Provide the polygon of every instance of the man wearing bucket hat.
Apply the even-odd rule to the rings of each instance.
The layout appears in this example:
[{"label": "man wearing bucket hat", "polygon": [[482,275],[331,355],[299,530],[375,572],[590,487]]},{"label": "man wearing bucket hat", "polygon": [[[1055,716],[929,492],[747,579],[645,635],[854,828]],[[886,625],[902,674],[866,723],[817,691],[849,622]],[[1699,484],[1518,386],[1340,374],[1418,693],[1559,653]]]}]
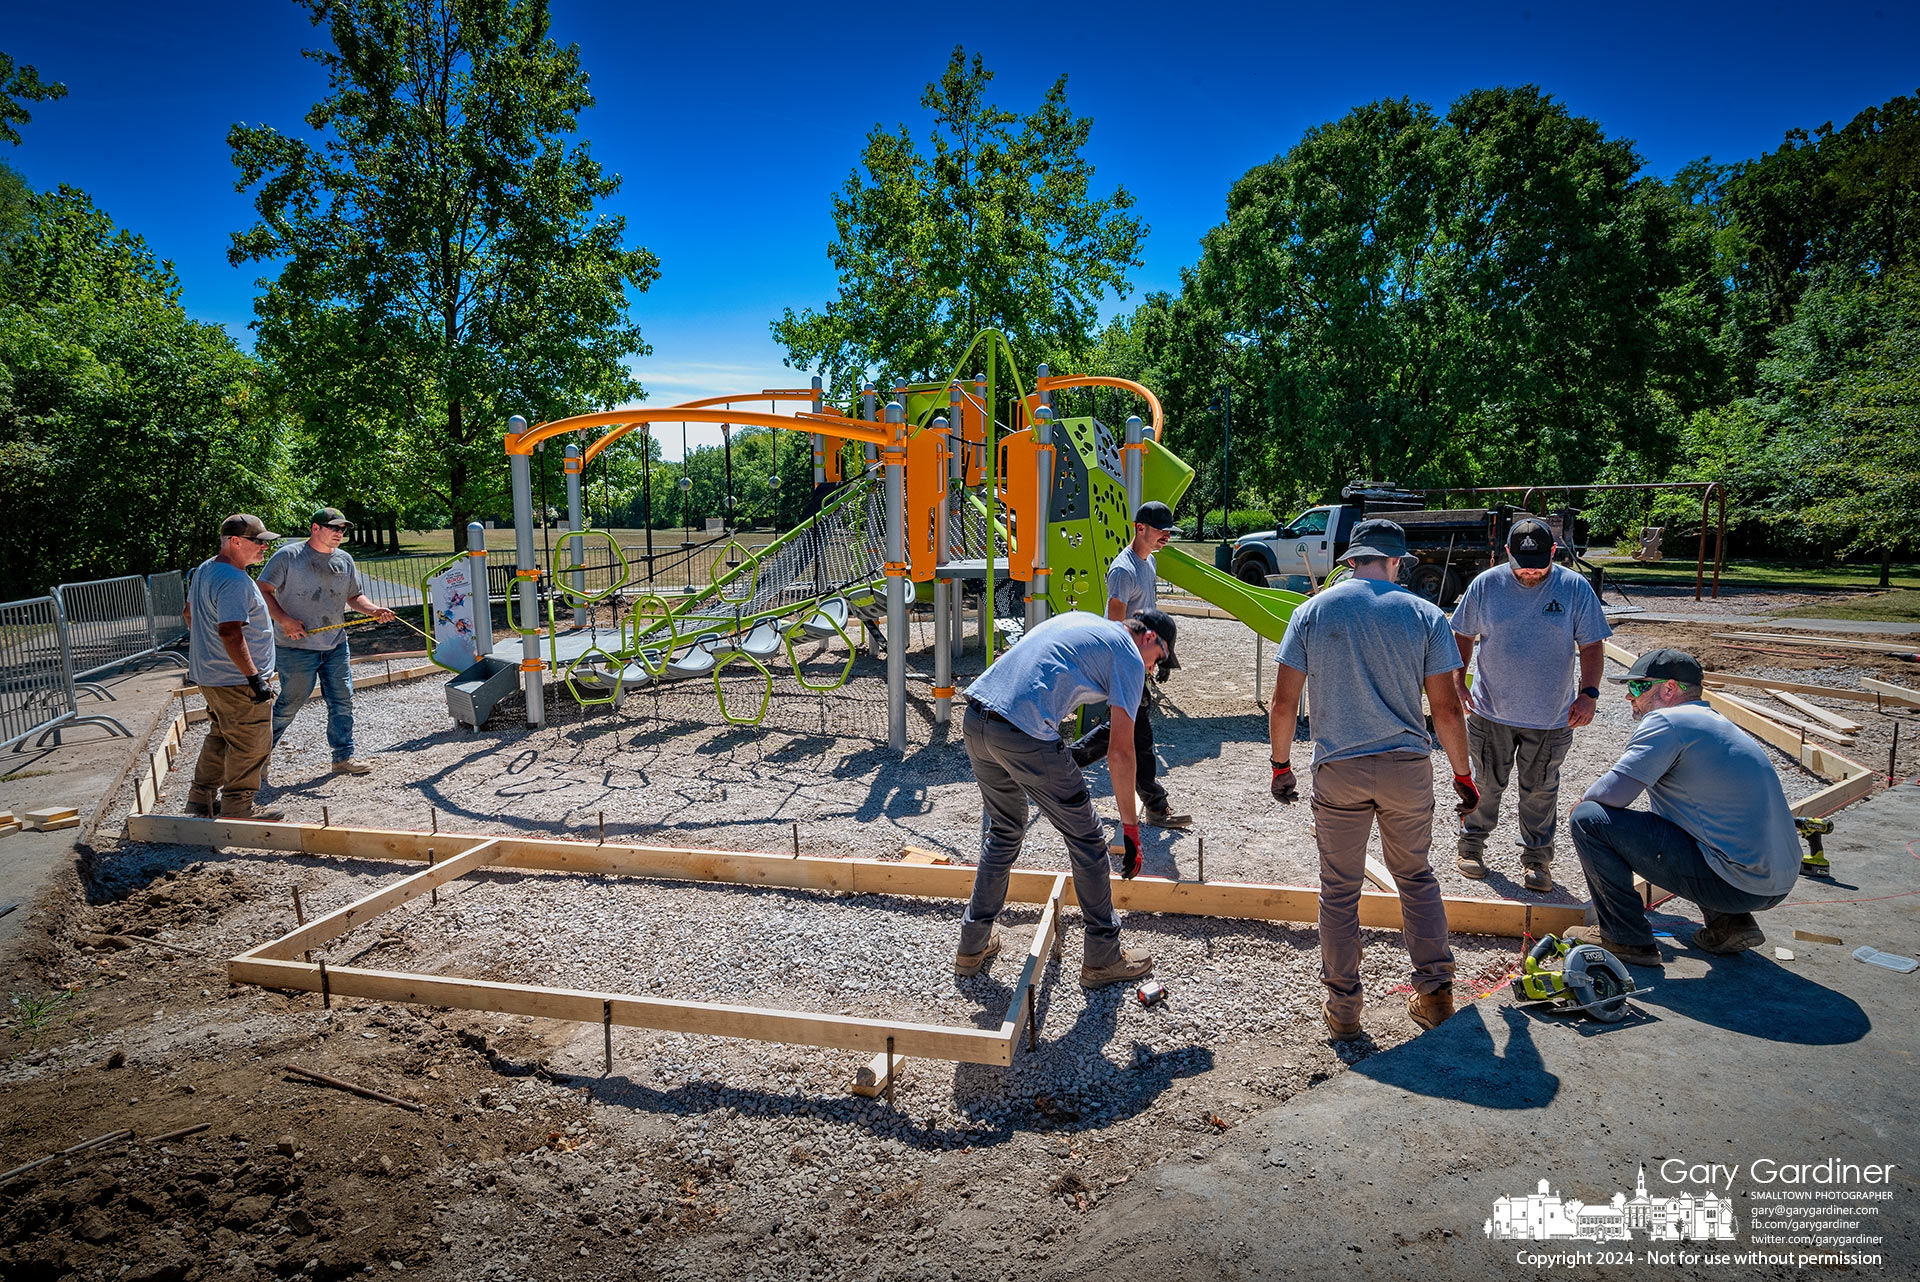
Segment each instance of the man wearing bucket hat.
[{"label": "man wearing bucket hat", "polygon": [[396,616],[365,596],[353,557],[340,546],[353,524],[338,508],[326,507],[312,514],[308,540],[279,549],[263,569],[258,583],[277,625],[282,683],[273,712],[273,741],[276,745],[318,682],[327,714],[326,731],[335,774],[366,774],[371,768],[354,756],[354,723],[350,648],[344,623],[349,608],[388,623]]},{"label": "man wearing bucket hat", "polygon": [[1322,590],[1293,612],[1282,640],[1270,706],[1273,798],[1289,805],[1299,795],[1290,760],[1302,687],[1311,677],[1312,809],[1320,866],[1319,919],[1327,1027],[1336,1041],[1360,1037],[1363,996],[1358,912],[1369,832],[1378,822],[1383,858],[1399,889],[1405,942],[1414,967],[1407,1013],[1418,1026],[1432,1028],[1453,1014],[1453,959],[1439,884],[1429,862],[1434,811],[1431,741],[1422,707],[1423,691],[1452,770],[1459,814],[1473,810],[1480,798],[1471,777],[1465,722],[1451,675],[1462,663],[1445,616],[1437,606],[1395,582],[1407,551],[1404,530],[1389,519],[1359,521],[1342,559],[1351,564],[1353,577]]},{"label": "man wearing bucket hat", "polygon": [[1085,612],[1069,612],[1045,621],[1015,643],[968,688],[962,736],[982,796],[987,832],[968,907],[963,917],[954,970],[959,977],[975,975],[1001,950],[1001,935],[993,924],[1005,902],[1012,866],[1019,855],[1029,820],[1029,801],[1043,813],[1066,841],[1085,933],[1081,984],[1091,989],[1145,977],[1153,971],[1153,960],[1144,950],[1120,948],[1119,921],[1112,904],[1107,844],[1082,776],[1058,727],[1078,708],[1103,699],[1113,711],[1112,770],[1124,837],[1123,878],[1138,874],[1142,859],[1135,799],[1123,782],[1131,777],[1132,729],[1127,709],[1139,705],[1147,667],[1174,656],[1177,628],[1173,618],[1149,608],[1120,623]]},{"label": "man wearing bucket hat", "polygon": [[[1106,576],[1106,618],[1122,622],[1140,611],[1157,608],[1157,570],[1153,556],[1179,531],[1166,504],[1149,500],[1136,511],[1133,540],[1114,557]],[[1134,755],[1134,789],[1142,805],[1141,822],[1162,828],[1188,828],[1192,816],[1172,810],[1166,789],[1159,783],[1150,712],[1155,696],[1152,682],[1148,682],[1133,717]],[[1075,763],[1085,767],[1107,755],[1111,732],[1111,720],[1105,721],[1071,746]],[[1169,654],[1157,667],[1154,680],[1164,682],[1179,664]]]},{"label": "man wearing bucket hat", "polygon": [[247,569],[264,558],[267,550],[280,536],[252,514],[236,514],[223,521],[219,553],[195,567],[189,588],[189,675],[203,698],[212,722],[196,762],[185,810],[188,815],[211,817],[217,806],[220,817],[280,821],[283,812],[255,810],[254,800],[271,747],[270,703],[274,696],[269,682],[275,671],[275,644],[267,605]]},{"label": "man wearing bucket hat", "polygon": [[1525,889],[1535,892],[1551,891],[1560,770],[1576,729],[1591,722],[1599,694],[1597,683],[1604,668],[1603,642],[1612,634],[1595,591],[1581,575],[1552,561],[1557,546],[1549,526],[1536,518],[1514,520],[1507,539],[1508,561],[1474,578],[1456,605],[1450,620],[1463,665],[1478,659],[1470,689],[1464,667],[1455,674],[1456,690],[1469,712],[1468,731],[1474,778],[1482,796],[1477,809],[1461,818],[1456,852],[1459,871],[1470,878],[1486,878],[1485,845],[1498,821],[1502,796],[1511,780],[1517,793],[1518,842]]},{"label": "man wearing bucket hat", "polygon": [[[1798,879],[1801,858],[1796,827],[1776,771],[1758,743],[1704,702],[1702,666],[1686,651],[1664,648],[1643,653],[1624,675],[1607,678],[1623,685],[1637,724],[1621,759],[1591,787],[1570,814],[1570,835],[1588,881],[1597,924],[1568,931],[1570,937],[1604,947],[1629,965],[1659,966],[1664,963],[1633,880],[1635,873],[1701,908],[1706,924],[1692,935],[1693,945],[1714,954],[1737,954],[1766,940],[1752,914],[1780,904]],[[1644,790],[1648,810],[1627,808]]]}]

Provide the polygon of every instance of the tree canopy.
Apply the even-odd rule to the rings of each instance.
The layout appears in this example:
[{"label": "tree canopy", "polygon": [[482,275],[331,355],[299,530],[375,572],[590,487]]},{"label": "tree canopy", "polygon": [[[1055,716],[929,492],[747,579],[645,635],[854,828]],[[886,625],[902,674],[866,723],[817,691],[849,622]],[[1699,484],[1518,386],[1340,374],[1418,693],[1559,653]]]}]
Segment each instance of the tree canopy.
[{"label": "tree canopy", "polygon": [[979,56],[956,46],[943,73],[920,97],[933,122],[923,151],[905,125],[892,132],[876,126],[832,207],[835,235],[828,252],[839,279],[837,296],[821,310],[787,311],[771,328],[793,368],[824,370],[834,395],[849,395],[868,377],[917,380],[946,376],[976,332],[1001,329],[1026,360],[1077,357],[1088,351],[1106,291],[1125,298],[1147,228],[1129,212],[1134,200],[1122,186],[1101,197],[1093,193],[1094,170],[1083,154],[1093,121],[1075,115],[1067,104],[1067,76],[1056,80],[1035,110],[1024,116],[994,104],[987,93],[993,76]]},{"label": "tree canopy", "polygon": [[260,222],[233,237],[229,259],[278,264],[256,305],[259,352],[273,369],[278,392],[302,422],[302,461],[322,490],[436,515],[457,527],[497,503],[506,475],[499,450],[505,419],[516,412],[538,421],[637,398],[642,391],[624,362],[649,351],[627,313],[627,290],[644,291],[659,274],[654,254],[624,245],[625,219],[597,210],[620,186],[572,136],[592,100],[577,49],[551,40],[546,0],[302,0],[333,46],[308,53],[328,71],[330,93],[306,117],[324,139],[314,144],[263,126],[236,125],[228,136],[242,191],[253,189]]}]

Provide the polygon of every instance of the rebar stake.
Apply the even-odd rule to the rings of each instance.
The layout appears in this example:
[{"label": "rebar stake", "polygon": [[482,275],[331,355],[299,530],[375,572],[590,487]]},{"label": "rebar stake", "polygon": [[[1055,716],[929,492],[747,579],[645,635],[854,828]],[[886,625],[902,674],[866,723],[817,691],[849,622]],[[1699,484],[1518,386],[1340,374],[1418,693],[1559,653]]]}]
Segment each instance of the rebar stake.
[{"label": "rebar stake", "polygon": [[[429,846],[426,851],[426,858],[429,871],[435,866],[435,850]],[[437,885],[430,888],[430,903],[437,906]]]},{"label": "rebar stake", "polygon": [[[296,917],[296,925],[304,927],[305,921],[299,886],[295,885],[291,887]],[[305,950],[302,955],[307,963],[311,964],[312,960],[311,950]]]},{"label": "rebar stake", "polygon": [[1199,836],[1198,841],[1198,880],[1204,884],[1206,878],[1204,856],[1204,836]]},{"label": "rebar stake", "polygon": [[606,836],[604,809],[598,812],[599,822],[599,845],[605,845]]},{"label": "rebar stake", "polygon": [[323,805],[322,809],[323,813],[323,828],[330,827],[330,815],[328,806]]},{"label": "rebar stake", "polygon": [[887,1067],[886,1090],[887,1104],[890,1112],[895,1110],[895,1094],[894,1081],[895,1069],[894,1052],[895,1040],[893,1036],[889,1035],[886,1041]]},{"label": "rebar stake", "polygon": [[326,962],[323,957],[318,963],[319,975],[324,1008],[331,1009],[330,979]]},{"label": "rebar stake", "polygon": [[793,820],[791,829],[792,835],[792,846],[794,857],[799,857],[800,851],[797,820]]},{"label": "rebar stake", "polygon": [[438,831],[437,820],[437,807],[430,807],[431,830],[436,836]]},{"label": "rebar stake", "polygon": [[604,1075],[610,1075],[612,1070],[612,1008],[610,999],[603,999],[603,1036],[604,1058]]},{"label": "rebar stake", "polygon": [[1888,775],[1888,787],[1894,786],[1897,766],[1897,752],[1899,744],[1900,720],[1895,720],[1893,724],[1893,739],[1889,750]]}]

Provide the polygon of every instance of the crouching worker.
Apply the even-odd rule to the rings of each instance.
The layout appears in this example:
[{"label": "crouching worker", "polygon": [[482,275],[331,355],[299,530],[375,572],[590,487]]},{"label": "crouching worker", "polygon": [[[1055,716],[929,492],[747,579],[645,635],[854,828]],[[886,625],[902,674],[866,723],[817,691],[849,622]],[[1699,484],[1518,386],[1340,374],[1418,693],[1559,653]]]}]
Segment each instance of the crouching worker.
[{"label": "crouching worker", "polygon": [[[1590,888],[1598,925],[1575,928],[1569,936],[1602,946],[1630,965],[1663,965],[1633,874],[1701,907],[1706,924],[1691,937],[1695,946],[1716,954],[1734,954],[1765,942],[1754,916],[1784,900],[1799,876],[1800,855],[1796,829],[1777,774],[1762,747],[1703,701],[1702,667],[1693,656],[1676,649],[1655,649],[1639,657],[1626,675],[1608,679],[1624,685],[1637,725],[1621,759],[1589,789],[1570,815],[1571,836]],[[1626,808],[1644,791],[1649,799],[1647,812]]]},{"label": "crouching worker", "polygon": [[1075,894],[1083,917],[1085,936],[1081,985],[1091,988],[1138,979],[1152,973],[1152,958],[1142,950],[1120,948],[1119,921],[1112,904],[1107,845],[1084,780],[1060,734],[1060,724],[1078,708],[1104,699],[1113,712],[1109,763],[1125,841],[1123,878],[1137,875],[1142,860],[1134,787],[1132,710],[1140,707],[1147,666],[1173,658],[1176,630],[1173,620],[1157,610],[1142,610],[1122,623],[1077,611],[1056,616],[1028,632],[967,689],[963,739],[983,800],[988,831],[954,961],[956,976],[976,975],[1001,948],[1001,934],[994,928],[1027,827],[1029,798],[1062,835],[1071,857]]}]

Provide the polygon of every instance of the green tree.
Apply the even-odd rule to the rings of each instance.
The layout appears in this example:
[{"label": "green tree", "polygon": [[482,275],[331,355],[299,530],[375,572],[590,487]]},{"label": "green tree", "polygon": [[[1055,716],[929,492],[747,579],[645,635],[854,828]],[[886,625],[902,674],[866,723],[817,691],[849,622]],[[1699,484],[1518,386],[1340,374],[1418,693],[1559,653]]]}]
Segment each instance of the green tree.
[{"label": "green tree", "polygon": [[[260,223],[234,236],[229,260],[279,263],[256,307],[259,350],[303,425],[303,459],[320,491],[369,503],[442,512],[457,530],[479,511],[497,509],[506,474],[500,447],[506,417],[517,412],[536,422],[640,396],[624,359],[649,351],[627,313],[627,288],[644,291],[659,273],[651,252],[623,247],[625,219],[595,211],[619,186],[571,136],[592,100],[577,49],[551,40],[546,0],[302,0],[334,46],[308,54],[328,70],[330,92],[305,118],[325,139],[316,146],[265,127],[236,125],[228,135],[242,190],[253,189]],[[548,451],[542,465],[558,471],[558,451]]]},{"label": "green tree", "polygon": [[1147,228],[1128,212],[1134,200],[1122,186],[1103,197],[1092,194],[1094,169],[1082,154],[1093,124],[1067,107],[1067,77],[1058,78],[1035,111],[1022,117],[988,101],[992,72],[957,46],[939,80],[927,86],[920,101],[934,121],[924,152],[906,127],[870,132],[859,163],[831,204],[836,234],[827,251],[838,276],[838,295],[821,310],[788,311],[770,327],[793,368],[824,369],[834,396],[850,396],[867,376],[916,380],[944,377],[978,330],[1000,328],[1025,359],[1079,358],[1091,344],[1099,303],[1108,290],[1123,298]]},{"label": "green tree", "polygon": [[8,270],[0,279],[0,583],[8,597],[44,590],[57,581],[182,567],[211,552],[219,520],[236,510],[256,511],[271,520],[289,515],[303,496],[286,488],[280,446],[283,435],[262,391],[258,368],[220,327],[193,322],[180,307],[178,280],[138,236],[117,228],[82,192],[66,189],[28,196],[23,229],[4,244]]},{"label": "green tree", "polygon": [[1530,86],[1469,92],[1442,115],[1409,100],[1378,101],[1309,131],[1288,154],[1249,172],[1229,192],[1227,222],[1209,233],[1188,291],[1224,318],[1226,338],[1252,394],[1234,412],[1260,428],[1271,486],[1330,490],[1354,476],[1440,484],[1506,480],[1588,480],[1620,449],[1655,455],[1682,415],[1712,400],[1722,378],[1712,341],[1721,304],[1709,246],[1688,203],[1657,182],[1640,178],[1634,149]]},{"label": "green tree", "polygon": [[31,102],[48,101],[66,97],[67,91],[65,84],[43,82],[33,65],[17,65],[10,55],[0,51],[0,140],[17,146],[22,140],[18,128],[29,123],[32,117],[24,104]]}]

